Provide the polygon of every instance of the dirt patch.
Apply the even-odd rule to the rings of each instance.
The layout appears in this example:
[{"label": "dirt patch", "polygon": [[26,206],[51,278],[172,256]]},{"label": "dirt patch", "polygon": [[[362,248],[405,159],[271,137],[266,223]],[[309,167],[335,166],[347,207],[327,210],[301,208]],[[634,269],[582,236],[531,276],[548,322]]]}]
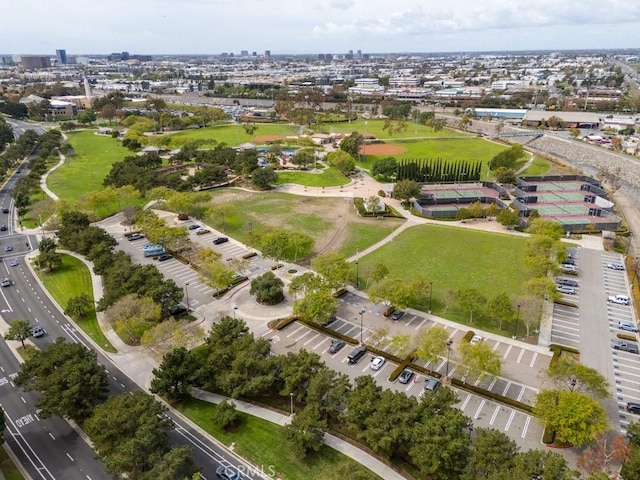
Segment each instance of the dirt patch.
[{"label": "dirt patch", "polygon": [[261,136],[257,136],[252,138],[252,142],[254,143],[263,144],[269,142],[273,142],[286,139],[286,136],[280,135],[263,135]]},{"label": "dirt patch", "polygon": [[404,147],[395,145],[381,144],[372,144],[370,145],[364,145],[359,148],[359,153],[365,155],[396,155],[404,153],[408,150]]}]

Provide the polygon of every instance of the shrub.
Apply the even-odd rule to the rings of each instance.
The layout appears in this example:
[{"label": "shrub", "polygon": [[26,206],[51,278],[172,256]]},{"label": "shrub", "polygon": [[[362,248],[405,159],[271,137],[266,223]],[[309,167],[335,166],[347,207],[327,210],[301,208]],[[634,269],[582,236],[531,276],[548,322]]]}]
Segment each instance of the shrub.
[{"label": "shrub", "polygon": [[384,198],[386,197],[386,193],[382,190],[379,190],[378,192],[378,196],[382,197],[380,198]]},{"label": "shrub", "polygon": [[264,274],[252,280],[251,285],[250,294],[255,296],[257,301],[262,304],[274,305],[283,301],[284,299],[284,295],[283,288],[284,284],[282,280],[274,275],[270,270]]},{"label": "shrub", "polygon": [[463,342],[470,342],[470,341],[473,337],[475,334],[475,332],[470,330],[463,336],[462,341]]},{"label": "shrub", "polygon": [[388,317],[395,311],[395,307],[390,305],[383,311],[383,315],[384,317]]},{"label": "shrub", "polygon": [[635,336],[627,334],[619,333],[615,336],[620,339],[636,342],[637,340]]},{"label": "shrub", "polygon": [[293,316],[283,318],[276,320],[271,323],[270,322],[270,327],[276,330],[281,330],[283,329],[292,323],[298,320],[297,316],[293,315]]}]

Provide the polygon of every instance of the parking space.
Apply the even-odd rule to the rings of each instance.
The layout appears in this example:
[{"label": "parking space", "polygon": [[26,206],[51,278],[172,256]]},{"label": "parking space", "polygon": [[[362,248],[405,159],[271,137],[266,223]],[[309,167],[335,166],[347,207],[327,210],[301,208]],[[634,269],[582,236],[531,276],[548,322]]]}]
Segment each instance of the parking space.
[{"label": "parking space", "polygon": [[551,335],[551,342],[557,344],[579,349],[580,343],[580,317],[578,308],[555,303],[553,307],[553,311]]}]

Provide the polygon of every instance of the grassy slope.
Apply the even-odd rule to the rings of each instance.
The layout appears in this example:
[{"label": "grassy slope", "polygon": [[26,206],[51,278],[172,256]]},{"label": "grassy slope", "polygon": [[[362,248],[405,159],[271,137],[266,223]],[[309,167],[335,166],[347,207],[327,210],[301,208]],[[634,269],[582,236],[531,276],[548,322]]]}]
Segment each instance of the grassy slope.
[{"label": "grassy slope", "polygon": [[188,142],[198,140],[215,140],[218,144],[223,143],[232,146],[236,146],[247,142],[251,142],[254,137],[258,137],[266,135],[281,135],[288,136],[300,134],[300,128],[298,127],[286,124],[259,124],[258,127],[252,135],[248,135],[241,125],[223,124],[204,128],[181,131],[170,135],[172,147],[178,147]]},{"label": "grassy slope", "polygon": [[277,185],[288,184],[296,184],[311,187],[330,187],[347,185],[351,180],[336,169],[331,167],[321,173],[299,172],[278,172],[278,178]]},{"label": "grassy slope", "polygon": [[[50,273],[39,274],[45,287],[50,293],[61,307],[65,307],[69,299],[84,294],[90,297],[93,304],[94,299],[90,273],[85,264],[76,258],[68,255],[62,255],[63,261],[61,268]],[[79,320],[75,320],[79,327],[99,345],[106,351],[115,353],[116,349],[112,346],[101,330],[97,320],[95,310],[94,310],[83,319]]]}]

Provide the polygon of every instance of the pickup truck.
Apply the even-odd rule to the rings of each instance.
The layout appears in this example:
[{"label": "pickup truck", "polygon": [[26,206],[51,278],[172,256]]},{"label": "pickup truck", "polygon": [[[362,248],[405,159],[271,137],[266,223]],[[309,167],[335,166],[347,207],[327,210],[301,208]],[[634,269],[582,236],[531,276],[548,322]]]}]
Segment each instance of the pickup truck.
[{"label": "pickup truck", "polygon": [[630,353],[639,354],[638,344],[621,340],[612,340],[611,345],[613,349],[618,350],[625,351]]},{"label": "pickup truck", "polygon": [[619,294],[620,295],[610,296],[608,298],[608,302],[623,305],[629,305],[630,301],[630,300],[628,296]]}]

